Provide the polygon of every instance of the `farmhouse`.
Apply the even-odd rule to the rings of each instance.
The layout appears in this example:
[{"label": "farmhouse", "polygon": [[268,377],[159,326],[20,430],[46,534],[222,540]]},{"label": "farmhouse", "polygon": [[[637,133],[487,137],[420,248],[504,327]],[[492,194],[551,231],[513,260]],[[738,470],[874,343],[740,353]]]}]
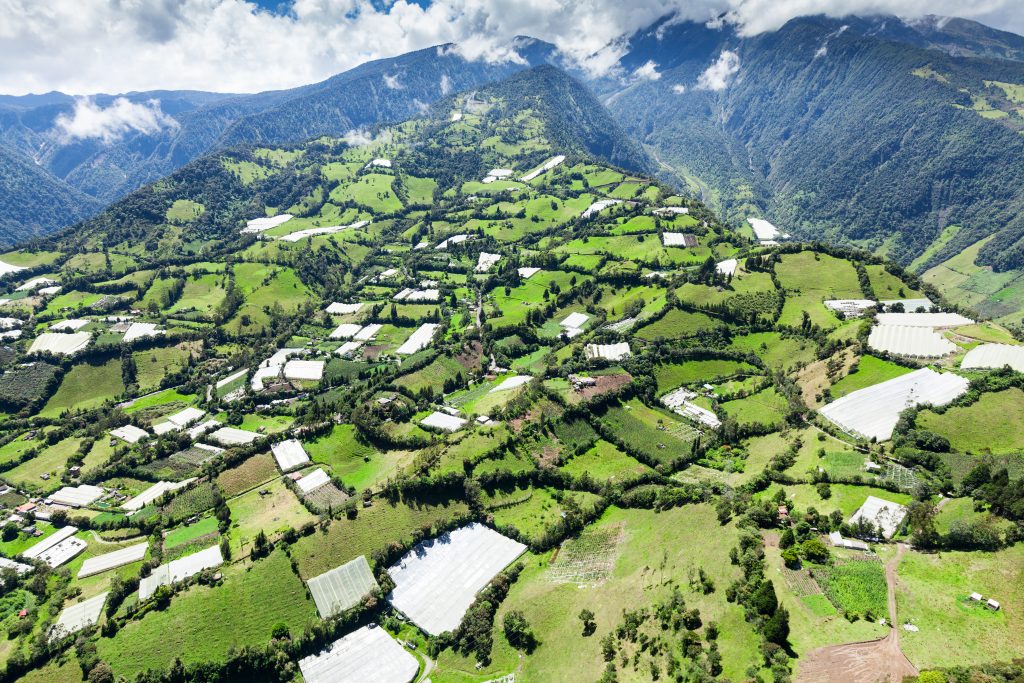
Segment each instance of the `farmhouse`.
[{"label": "farmhouse", "polygon": [[321,653],[303,658],[298,663],[305,683],[339,683],[343,682],[378,683],[409,683],[415,678],[419,668],[419,662],[382,628],[373,624],[362,627],[335,641]]},{"label": "farmhouse", "polygon": [[388,570],[396,588],[387,596],[392,605],[428,633],[434,635],[456,629],[478,592],[496,575],[526,550],[526,546],[478,523],[471,524],[418,544]]},{"label": "farmhouse", "polygon": [[907,408],[927,403],[945,405],[967,391],[969,381],[952,373],[938,373],[928,367],[851,393],[821,408],[820,413],[843,430],[867,439],[887,440],[891,437],[900,413]]},{"label": "farmhouse", "polygon": [[353,607],[379,587],[364,554],[336,568],[312,578],[307,583],[321,618],[327,619]]},{"label": "farmhouse", "polygon": [[880,528],[885,538],[890,538],[894,535],[907,512],[907,508],[902,505],[873,496],[869,496],[866,500],[850,519],[850,524],[854,524],[861,520],[869,522]]}]

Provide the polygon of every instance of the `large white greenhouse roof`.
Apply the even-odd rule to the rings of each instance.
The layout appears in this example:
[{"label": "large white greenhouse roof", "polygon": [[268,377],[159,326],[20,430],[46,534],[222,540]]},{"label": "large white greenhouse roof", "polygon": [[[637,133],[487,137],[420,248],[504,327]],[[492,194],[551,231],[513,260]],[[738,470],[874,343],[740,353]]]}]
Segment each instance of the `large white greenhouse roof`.
[{"label": "large white greenhouse roof", "polygon": [[966,354],[961,363],[961,368],[965,369],[986,368],[1001,368],[1007,365],[1019,372],[1024,372],[1024,347],[1004,344],[983,344],[972,349]]},{"label": "large white greenhouse roof", "polygon": [[439,325],[431,323],[424,323],[396,350],[396,354],[407,355],[413,354],[427,347],[430,343]]},{"label": "large white greenhouse roof", "polygon": [[55,333],[45,332],[36,337],[28,350],[29,354],[48,352],[58,355],[72,355],[88,346],[92,337],[88,332],[62,333]]},{"label": "large white greenhouse roof", "polygon": [[924,358],[937,358],[954,352],[958,347],[930,327],[911,326],[887,324],[873,326],[870,332],[868,343],[871,348],[901,356]]},{"label": "large white greenhouse roof", "polygon": [[219,546],[214,546],[159,566],[153,570],[149,577],[141,578],[139,592],[140,600],[145,600],[152,596],[160,585],[169,585],[191,577],[206,569],[219,566],[223,561]]},{"label": "large white greenhouse roof", "polygon": [[48,550],[66,539],[70,538],[78,531],[77,527],[71,526],[65,526],[58,530],[54,533],[40,541],[21,553],[25,558],[36,559]]},{"label": "large white greenhouse roof", "polygon": [[298,662],[305,683],[410,683],[419,671],[419,664],[416,658],[408,652],[380,626],[365,626],[336,641],[319,654],[306,657]]},{"label": "large white greenhouse roof", "polygon": [[365,557],[361,555],[356,558],[336,568],[312,578],[307,583],[321,618],[327,619],[356,605],[367,595],[378,587],[377,583]]},{"label": "large white greenhouse roof", "polygon": [[874,438],[880,441],[889,439],[901,413],[905,409],[924,404],[944,405],[966,392],[969,384],[966,379],[951,373],[938,373],[926,367],[913,372],[849,394],[821,408],[820,413],[845,431],[857,434],[866,439]]},{"label": "large white greenhouse roof", "polygon": [[975,321],[957,313],[912,313],[881,313],[877,314],[877,320],[880,325],[892,325],[915,326],[938,328],[947,328],[973,324]]},{"label": "large white greenhouse roof", "polygon": [[49,500],[59,504],[75,507],[83,507],[91,504],[104,495],[104,491],[101,487],[84,484],[74,487],[66,486],[48,496]]},{"label": "large white greenhouse roof", "polygon": [[300,442],[294,439],[289,439],[272,445],[271,449],[275,459],[282,472],[286,472],[294,468],[309,462],[311,460]]},{"label": "large white greenhouse roof", "polygon": [[891,538],[895,533],[907,512],[907,508],[902,505],[873,496],[869,496],[866,500],[850,519],[851,525],[862,519],[881,527],[885,539]]},{"label": "large white greenhouse roof", "polygon": [[526,546],[478,523],[471,524],[418,544],[387,571],[396,585],[388,597],[393,606],[430,634],[435,635],[456,629],[478,592],[483,588],[500,572],[526,550]]},{"label": "large white greenhouse roof", "polygon": [[136,496],[128,500],[122,505],[122,509],[130,511],[137,511],[154,501],[166,493],[180,489],[188,485],[196,479],[190,478],[180,482],[161,481],[154,484]]},{"label": "large white greenhouse roof", "polygon": [[51,639],[60,638],[77,632],[98,622],[104,604],[109,593],[105,592],[99,595],[68,607],[62,611],[56,623],[52,628],[50,635]]},{"label": "large white greenhouse roof", "polygon": [[147,541],[132,546],[86,559],[83,563],[77,575],[79,579],[97,574],[141,560],[145,555],[149,545]]}]

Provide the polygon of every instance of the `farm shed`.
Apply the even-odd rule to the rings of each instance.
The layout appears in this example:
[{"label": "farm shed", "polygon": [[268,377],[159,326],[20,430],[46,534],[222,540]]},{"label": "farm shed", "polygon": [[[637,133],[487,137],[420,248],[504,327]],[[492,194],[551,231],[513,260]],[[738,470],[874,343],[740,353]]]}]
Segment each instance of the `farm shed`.
[{"label": "farm shed", "polygon": [[890,438],[901,412],[907,408],[922,404],[945,405],[966,392],[968,387],[968,380],[951,373],[938,373],[928,367],[851,393],[821,408],[820,413],[843,430],[865,438],[883,441]]},{"label": "farm shed", "polygon": [[984,369],[988,368],[997,369],[1008,365],[1013,369],[1019,372],[1024,372],[1024,347],[1005,344],[982,344],[968,351],[961,363],[961,369]]},{"label": "farm shed", "polygon": [[447,414],[442,412],[435,411],[420,421],[421,425],[435,428],[450,432],[454,432],[463,427],[466,423],[465,419]]},{"label": "farm shed", "polygon": [[280,214],[272,217],[261,217],[247,221],[246,227],[239,231],[243,234],[257,234],[276,227],[285,223],[294,217],[290,214]]},{"label": "farm shed", "polygon": [[891,325],[914,326],[936,328],[949,328],[973,324],[975,321],[957,313],[879,313],[876,318],[879,325]]},{"label": "farm shed", "polygon": [[149,436],[146,431],[134,425],[128,424],[110,431],[111,436],[118,438],[130,444],[134,444]]},{"label": "farm shed", "polygon": [[65,608],[61,613],[56,623],[52,626],[49,636],[51,640],[59,639],[82,630],[97,623],[109,592],[104,593]]},{"label": "farm shed", "polygon": [[361,303],[344,303],[332,302],[326,309],[326,313],[334,315],[345,315],[357,313],[362,308],[363,304]]},{"label": "farm shed", "polygon": [[278,465],[282,472],[286,472],[297,467],[307,463],[311,460],[302,445],[298,440],[290,439],[273,444],[271,448],[273,455]]},{"label": "farm shed", "polygon": [[880,527],[885,538],[891,538],[897,530],[908,510],[905,506],[873,496],[869,496],[850,519],[850,524],[854,524],[861,520],[867,521]]},{"label": "farm shed", "polygon": [[947,355],[957,350],[957,346],[943,337],[932,328],[926,327],[886,324],[876,325],[871,329],[868,341],[868,345],[873,349],[897,355],[918,358],[935,358]]},{"label": "farm shed", "polygon": [[71,487],[65,486],[47,497],[54,503],[75,507],[83,507],[91,504],[104,495],[104,491],[101,487],[83,484],[75,487]]},{"label": "farm shed", "polygon": [[986,606],[994,611],[998,611],[1001,607],[999,602],[991,598],[986,601]]},{"label": "farm shed", "polygon": [[364,555],[360,556],[336,568],[312,578],[307,583],[321,618],[327,619],[356,605],[367,595],[379,587]]},{"label": "farm shed", "polygon": [[156,500],[166,493],[175,491],[185,487],[195,481],[195,477],[179,482],[160,481],[149,487],[141,493],[125,502],[122,506],[122,509],[133,512],[141,509],[150,503]]},{"label": "farm shed", "polygon": [[396,585],[388,597],[393,606],[432,636],[456,629],[477,594],[492,579],[526,550],[526,546],[478,523],[471,524],[418,544],[387,571]]},{"label": "farm shed", "polygon": [[306,657],[298,662],[305,683],[410,683],[417,675],[420,663],[382,628],[374,625],[367,625],[335,641],[323,651],[318,654]]},{"label": "farm shed", "polygon": [[829,537],[831,544],[835,547],[839,547],[854,550],[866,551],[869,550],[868,544],[862,541],[855,539],[844,538],[839,531],[834,531],[829,533]]},{"label": "farm shed", "polygon": [[181,581],[197,574],[204,570],[216,567],[224,562],[218,545],[161,565],[154,569],[150,575],[141,579],[139,591],[140,600],[145,600],[152,596],[160,585],[169,585]]},{"label": "farm shed", "polygon": [[57,355],[73,355],[87,347],[91,341],[91,335],[86,332],[75,332],[70,334],[45,332],[36,337],[28,350],[28,354],[34,354],[47,352]]},{"label": "farm shed", "polygon": [[210,439],[225,446],[242,445],[251,443],[265,437],[258,433],[231,427],[222,427],[209,435]]},{"label": "farm shed", "polygon": [[431,323],[423,323],[395,352],[401,355],[411,355],[427,347],[430,343],[439,325]]},{"label": "farm shed", "polygon": [[296,480],[296,484],[302,493],[308,493],[332,481],[329,476],[321,467],[311,472]]},{"label": "farm shed", "polygon": [[148,540],[132,546],[86,559],[79,570],[77,577],[80,579],[97,574],[138,561],[143,559],[148,548]]},{"label": "farm shed", "polygon": [[631,351],[628,342],[622,342],[613,344],[587,344],[584,350],[586,358],[591,359],[599,358],[614,361],[619,361],[631,355]]}]

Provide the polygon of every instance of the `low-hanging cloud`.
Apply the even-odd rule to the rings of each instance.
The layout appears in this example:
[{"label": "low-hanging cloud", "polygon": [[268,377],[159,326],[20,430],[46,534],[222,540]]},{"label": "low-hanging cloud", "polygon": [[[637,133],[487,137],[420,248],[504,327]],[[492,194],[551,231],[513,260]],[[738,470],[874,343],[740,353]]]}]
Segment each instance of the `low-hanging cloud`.
[{"label": "low-hanging cloud", "polygon": [[720,91],[726,89],[740,69],[740,58],[735,52],[728,50],[723,50],[715,61],[698,77],[697,88],[701,90]]},{"label": "low-hanging cloud", "polygon": [[389,89],[395,90],[399,90],[404,89],[404,86],[400,83],[398,75],[392,75],[384,74],[383,79],[385,86]]},{"label": "low-hanging cloud", "polygon": [[658,70],[658,65],[653,60],[649,60],[634,71],[634,76],[642,80],[656,81],[660,79],[662,75]]},{"label": "low-hanging cloud", "polygon": [[90,98],[80,98],[76,100],[73,111],[69,114],[60,114],[55,121],[55,131],[63,141],[98,139],[106,145],[118,140],[130,133],[136,132],[153,135],[165,129],[175,129],[180,126],[175,119],[162,111],[158,100],[153,99],[143,103],[135,103],[122,96],[114,100],[110,106],[103,108]]},{"label": "low-hanging cloud", "polygon": [[893,14],[909,20],[931,14],[961,16],[985,21],[1000,28],[1024,32],[1024,16],[1017,0],[632,0],[535,0],[527,2],[504,0],[384,0],[293,0],[271,13],[246,0],[196,0],[113,2],[106,0],[0,0],[5,19],[0,24],[0,86],[9,94],[57,90],[80,94],[158,89],[195,89],[225,92],[247,92],[290,87],[315,82],[365,62],[432,46],[447,45],[445,51],[472,61],[526,63],[517,36],[529,36],[555,44],[564,59],[591,75],[623,75],[619,63],[633,34],[666,17],[707,23],[718,16],[744,36],[776,29],[793,17],[816,13],[839,17],[855,14]]}]

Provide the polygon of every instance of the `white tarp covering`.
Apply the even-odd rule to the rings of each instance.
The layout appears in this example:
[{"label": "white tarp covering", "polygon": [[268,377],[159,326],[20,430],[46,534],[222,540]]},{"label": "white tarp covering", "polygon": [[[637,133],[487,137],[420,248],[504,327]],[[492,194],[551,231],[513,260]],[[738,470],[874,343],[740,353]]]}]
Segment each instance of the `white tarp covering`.
[{"label": "white tarp covering", "polygon": [[945,405],[967,391],[969,381],[952,373],[938,373],[928,367],[851,393],[821,408],[820,413],[845,431],[859,435],[866,439],[874,438],[880,441],[889,439],[902,411],[921,404]]},{"label": "white tarp covering", "polygon": [[478,592],[483,588],[500,572],[526,550],[526,546],[478,523],[471,524],[444,534],[437,538],[419,543],[388,570],[396,588],[387,596],[392,605],[429,634],[435,635],[456,629]]},{"label": "white tarp covering", "polygon": [[204,410],[193,407],[188,407],[179,412],[172,415],[167,418],[168,421],[180,428],[188,425],[199,420],[206,414]]},{"label": "white tarp covering", "polygon": [[440,291],[436,288],[417,289],[409,288],[405,288],[393,296],[394,301],[411,302],[435,302],[439,300],[440,296]]},{"label": "white tarp covering", "polygon": [[[197,438],[207,432],[220,426],[221,423],[214,419],[211,419],[192,427],[187,430],[189,437],[193,439]],[[222,452],[222,449],[217,449],[216,447],[203,444],[196,444],[197,447],[211,450],[216,449],[217,452]]]},{"label": "white tarp covering", "polygon": [[392,168],[392,162],[390,159],[382,158],[376,158],[367,163],[366,168],[375,167],[388,168]]},{"label": "white tarp covering", "polygon": [[456,431],[464,426],[467,421],[462,418],[435,411],[423,419],[420,424],[426,426],[452,432]]},{"label": "white tarp covering", "polygon": [[91,335],[86,332],[77,332],[69,334],[45,332],[35,338],[28,351],[29,354],[48,352],[59,355],[72,355],[82,350],[88,346],[91,340]]},{"label": "white tarp covering", "polygon": [[589,319],[589,316],[583,313],[577,312],[572,313],[559,323],[560,327],[580,329]]},{"label": "white tarp covering", "polygon": [[278,350],[270,357],[261,364],[261,367],[278,366],[283,365],[291,356],[301,355],[305,353],[305,349],[301,348],[284,348]]},{"label": "white tarp covering", "polygon": [[54,533],[22,552],[21,555],[29,559],[37,559],[48,550],[66,539],[70,538],[78,531],[77,527],[71,526],[66,526],[59,529]]},{"label": "white tarp covering", "polygon": [[904,312],[916,312],[919,308],[924,309],[923,312],[928,312],[933,304],[928,298],[916,298],[912,299],[904,299],[882,300],[878,302],[887,308],[899,303],[904,307]]},{"label": "white tarp covering", "polygon": [[303,239],[311,237],[332,234],[351,229],[358,229],[364,227],[370,223],[366,220],[362,220],[351,224],[323,227],[305,229],[290,233],[279,238],[281,241],[292,242],[297,242]]},{"label": "white tarp covering", "polygon": [[915,326],[938,328],[947,328],[973,324],[975,321],[957,313],[879,313],[876,318],[879,325],[892,325]]},{"label": "white tarp covering", "polygon": [[51,630],[50,635],[51,640],[62,638],[82,630],[97,623],[108,595],[108,591],[99,595],[68,607],[63,610]]},{"label": "white tarp covering", "polygon": [[604,199],[592,203],[587,209],[582,212],[581,217],[584,218],[588,218],[599,213],[605,209],[620,203],[620,200],[614,199]]},{"label": "white tarp covering", "polygon": [[51,325],[49,329],[53,331],[63,331],[65,330],[76,331],[89,324],[91,321],[84,319],[69,319]]},{"label": "white tarp covering", "polygon": [[283,371],[285,378],[290,380],[309,381],[319,381],[323,378],[324,361],[308,360],[289,360],[285,365]]},{"label": "white tarp covering", "polygon": [[281,214],[271,217],[263,217],[254,219],[247,221],[247,226],[240,231],[243,234],[250,234],[259,233],[273,228],[283,224],[290,220],[293,216],[290,214]]},{"label": "white tarp covering", "polygon": [[146,553],[149,543],[147,541],[132,546],[86,559],[79,570],[77,577],[80,579],[142,560]]},{"label": "white tarp covering", "polygon": [[284,365],[274,364],[273,365],[265,366],[259,368],[254,371],[251,381],[251,388],[255,391],[263,391],[265,384],[265,380],[277,379],[280,375]]},{"label": "white tarp covering", "polygon": [[248,444],[264,437],[258,433],[231,427],[222,427],[209,435],[209,439],[226,446]]},{"label": "white tarp covering", "polygon": [[363,327],[362,325],[355,323],[341,323],[330,335],[330,339],[352,339]]},{"label": "white tarp covering", "polygon": [[206,569],[217,567],[224,562],[218,545],[206,549],[159,566],[153,570],[149,577],[141,578],[139,592],[140,600],[145,600],[152,596],[160,585],[169,585],[181,581],[197,574]]},{"label": "white tarp covering", "polygon": [[489,271],[500,259],[502,255],[485,252],[481,252],[478,258],[478,262],[475,269],[476,272],[481,273]]},{"label": "white tarp covering", "polygon": [[357,313],[362,307],[364,303],[343,303],[333,302],[327,307],[326,312],[333,315],[345,315]]},{"label": "white tarp covering", "polygon": [[555,155],[533,170],[521,177],[521,181],[531,181],[543,173],[554,168],[560,164],[566,159],[565,155]]},{"label": "white tarp covering", "polygon": [[489,393],[492,393],[511,390],[522,386],[530,382],[534,377],[527,375],[521,375],[517,376],[508,377],[495,387],[491,389]]},{"label": "white tarp covering", "polygon": [[296,480],[296,484],[302,493],[308,493],[330,482],[330,477],[321,467]]},{"label": "white tarp covering", "polygon": [[865,520],[881,527],[884,537],[888,539],[894,535],[906,514],[907,510],[905,506],[873,496],[868,496],[865,502],[854,514],[850,519],[850,523],[853,524],[860,520]]},{"label": "white tarp covering", "polygon": [[66,486],[48,496],[48,499],[55,503],[75,507],[81,507],[89,505],[104,495],[104,491],[101,487],[83,484],[75,487]]},{"label": "white tarp covering", "polygon": [[128,424],[110,431],[111,436],[118,438],[128,443],[133,444],[147,437],[148,433],[144,430],[133,425]]},{"label": "white tarp covering", "polygon": [[365,626],[336,641],[319,654],[306,657],[298,662],[305,683],[409,683],[416,677],[419,667],[418,660],[406,650],[380,626]]},{"label": "white tarp covering", "polygon": [[23,267],[15,266],[2,261],[0,261],[0,276],[21,271],[26,269]]},{"label": "white tarp covering", "polygon": [[342,357],[346,357],[352,354],[360,348],[363,342],[359,341],[347,341],[335,350],[335,354]]},{"label": "white tarp covering", "polygon": [[376,581],[365,556],[360,556],[336,568],[308,580],[307,584],[322,619],[327,619],[356,605],[367,595],[379,587]]},{"label": "white tarp covering", "polygon": [[423,323],[395,352],[401,355],[411,355],[427,347],[430,343],[439,325],[431,323]]},{"label": "white tarp covering", "polygon": [[601,358],[614,361],[619,361],[631,355],[631,351],[628,342],[622,342],[614,344],[587,344],[584,349],[586,358],[590,359]]},{"label": "white tarp covering", "polygon": [[716,272],[725,276],[733,276],[738,266],[738,259],[726,259],[716,264]]},{"label": "white tarp covering", "polygon": [[471,237],[467,234],[457,234],[447,238],[435,246],[435,250],[445,250],[450,246],[466,241]]},{"label": "white tarp covering", "polygon": [[137,322],[132,322],[125,333],[122,341],[126,343],[141,338],[156,336],[164,333],[164,331],[157,328],[157,325],[153,323]]},{"label": "white tarp covering", "polygon": [[370,324],[363,327],[353,338],[357,341],[369,341],[373,339],[382,328],[382,324]]},{"label": "white tarp covering", "polygon": [[286,472],[311,461],[300,442],[294,439],[290,439],[272,445],[271,450],[278,465],[282,472]]},{"label": "white tarp covering", "polygon": [[871,329],[867,345],[876,350],[909,357],[926,358],[934,358],[944,356],[957,350],[957,346],[929,327],[922,327],[884,324],[875,326]]},{"label": "white tarp covering", "polygon": [[0,317],[0,330],[8,330],[21,327],[24,321],[18,318],[10,317]]},{"label": "white tarp covering", "polygon": [[180,482],[161,481],[154,484],[138,495],[128,500],[122,505],[122,509],[133,512],[141,509],[166,493],[178,490],[187,486],[195,480],[195,478],[190,478]]},{"label": "white tarp covering", "polygon": [[667,247],[694,247],[698,246],[696,236],[685,233],[673,232],[664,232],[662,235],[663,245]]},{"label": "white tarp covering", "polygon": [[961,364],[961,368],[966,369],[1002,368],[1007,365],[1019,372],[1024,372],[1024,347],[1011,345],[990,343],[977,346],[966,354]]},{"label": "white tarp covering", "polygon": [[758,240],[763,241],[772,241],[779,237],[787,238],[788,235],[781,233],[778,228],[768,221],[760,218],[747,218],[748,222],[751,226]]},{"label": "white tarp covering", "polygon": [[535,267],[519,267],[517,272],[520,278],[524,280],[528,279],[540,271],[542,269]]}]

